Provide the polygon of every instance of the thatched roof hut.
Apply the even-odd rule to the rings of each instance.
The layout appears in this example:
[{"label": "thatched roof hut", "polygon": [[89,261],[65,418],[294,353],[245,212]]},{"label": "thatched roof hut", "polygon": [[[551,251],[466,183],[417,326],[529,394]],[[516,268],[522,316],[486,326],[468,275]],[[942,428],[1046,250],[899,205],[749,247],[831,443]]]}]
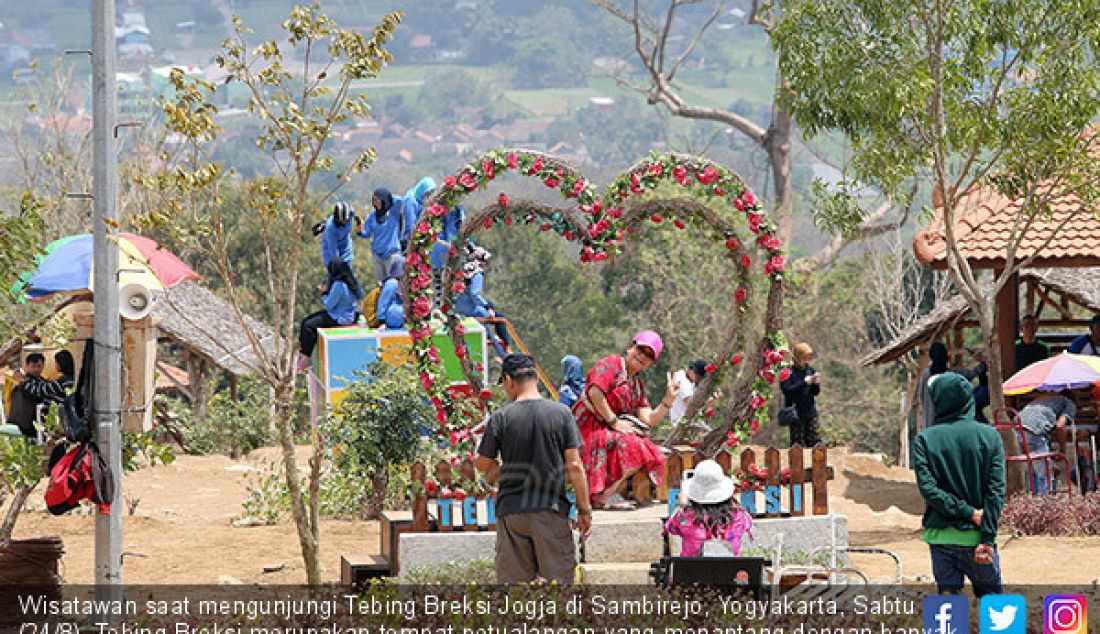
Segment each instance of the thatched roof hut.
[{"label": "thatched roof hut", "polygon": [[[1100,312],[1100,268],[1059,269],[1026,269],[1020,272],[1020,282],[1025,288],[1026,312],[1038,316],[1040,328],[1074,328],[1078,334],[1087,330],[1089,315]],[[974,324],[969,308],[964,298],[957,296],[941,304],[886,345],[867,354],[860,362],[864,365],[876,365],[894,361],[913,349]],[[1074,314],[1073,307],[1085,309]]]},{"label": "thatched roof hut", "polygon": [[[162,342],[179,344],[193,354],[222,370],[236,376],[251,374],[258,365],[258,360],[248,336],[243,331],[231,304],[197,282],[187,281],[158,294],[153,306],[154,321],[158,321],[159,338]],[[245,314],[247,327],[268,353],[274,354],[278,347],[278,336],[271,327]]]}]

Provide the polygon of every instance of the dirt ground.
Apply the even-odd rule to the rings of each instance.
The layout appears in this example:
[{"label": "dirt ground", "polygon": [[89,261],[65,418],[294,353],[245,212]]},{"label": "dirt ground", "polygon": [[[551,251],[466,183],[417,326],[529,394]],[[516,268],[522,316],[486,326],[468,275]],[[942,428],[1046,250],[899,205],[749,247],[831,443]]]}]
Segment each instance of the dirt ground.
[{"label": "dirt ground", "polygon": [[[294,525],[237,527],[232,523],[242,516],[241,501],[246,495],[246,473],[257,468],[260,460],[276,456],[274,449],[263,449],[238,462],[223,456],[180,456],[173,464],[145,469],[124,478],[124,495],[140,500],[135,515],[124,519],[124,577],[127,583],[169,584],[242,583],[301,583],[305,578]],[[920,517],[924,506],[908,469],[886,467],[876,456],[830,449],[829,459],[836,476],[830,484],[830,508],[848,518],[852,545],[884,547],[900,555],[906,581],[931,581],[928,547],[920,540]],[[1100,538],[1000,537],[1003,574],[1007,583],[1090,583],[1100,577]],[[94,578],[94,515],[52,516],[45,512],[40,490],[32,498],[35,511],[23,513],[16,530],[16,538],[59,534],[64,540],[63,575],[68,584],[90,583]],[[325,521],[322,526],[322,563],[325,580],[338,581],[340,554],[375,552],[380,548],[377,522]],[[893,562],[881,556],[859,555],[852,562],[876,581],[887,582],[895,575]],[[264,568],[281,567],[278,571],[265,573]]]}]

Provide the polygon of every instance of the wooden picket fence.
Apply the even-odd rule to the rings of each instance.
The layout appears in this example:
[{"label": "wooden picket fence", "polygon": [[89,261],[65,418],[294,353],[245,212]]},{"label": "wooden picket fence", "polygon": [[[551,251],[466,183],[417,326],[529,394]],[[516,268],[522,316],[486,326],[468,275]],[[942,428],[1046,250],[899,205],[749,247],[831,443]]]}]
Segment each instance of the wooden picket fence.
[{"label": "wooden picket fence", "polygon": [[[767,474],[759,489],[742,491],[739,495],[740,503],[755,516],[776,518],[786,516],[795,517],[807,515],[806,497],[809,489],[812,494],[809,509],[811,515],[827,515],[829,511],[827,483],[834,478],[833,468],[827,464],[827,450],[821,445],[810,450],[810,467],[805,466],[805,450],[797,445],[787,450],[790,482],[780,482],[781,460],[780,450],[773,447],[765,448],[763,465],[757,465],[757,452],[750,448],[742,449],[736,468],[729,452],[722,452],[716,459],[727,475],[734,476],[737,468],[748,470],[752,464],[766,468]],[[461,531],[496,530],[495,497],[466,496],[462,499],[441,496],[442,489],[453,487],[453,467],[446,461],[441,460],[433,466],[434,482],[438,487],[435,495],[430,496],[424,491],[428,479],[428,467],[420,461],[411,466],[411,478],[418,493],[412,500],[412,532],[427,532],[433,529],[429,516],[429,503],[433,502],[438,520],[434,529],[444,532]],[[685,471],[692,468],[697,458],[693,449],[686,447],[676,447],[666,462],[665,473],[660,485],[654,488],[645,473],[635,474],[632,485],[634,498],[639,501],[658,501],[668,503],[670,511],[676,504]],[[457,465],[458,475],[466,482],[475,481],[476,470],[472,461],[465,459]],[[787,504],[782,501],[784,488],[787,494]]]}]

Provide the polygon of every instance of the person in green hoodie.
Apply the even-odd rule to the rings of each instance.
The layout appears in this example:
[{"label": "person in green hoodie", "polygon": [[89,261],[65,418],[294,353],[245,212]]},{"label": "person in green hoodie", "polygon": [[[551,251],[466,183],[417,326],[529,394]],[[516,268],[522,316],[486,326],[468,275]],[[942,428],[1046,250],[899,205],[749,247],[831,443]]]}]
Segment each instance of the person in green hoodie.
[{"label": "person in green hoodie", "polygon": [[929,388],[935,412],[935,424],[920,433],[915,440],[913,454],[917,485],[927,506],[922,521],[924,541],[929,544],[934,576],[940,593],[959,593],[966,578],[970,578],[976,596],[1001,592],[1002,588],[998,553],[996,547],[997,529],[1005,498],[1004,455],[1002,440],[994,427],[977,422],[970,381],[960,375],[947,371],[933,378]]}]

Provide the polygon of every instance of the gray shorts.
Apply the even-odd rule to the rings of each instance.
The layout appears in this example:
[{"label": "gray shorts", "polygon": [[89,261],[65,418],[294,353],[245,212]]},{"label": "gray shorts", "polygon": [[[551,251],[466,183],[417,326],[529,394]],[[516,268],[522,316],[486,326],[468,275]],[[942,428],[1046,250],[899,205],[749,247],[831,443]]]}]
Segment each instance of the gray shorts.
[{"label": "gray shorts", "polygon": [[571,584],[575,581],[576,553],[572,532],[567,515],[549,510],[514,513],[498,518],[495,563],[498,583],[519,583],[528,582],[540,577],[547,580],[555,580],[563,584]]}]

